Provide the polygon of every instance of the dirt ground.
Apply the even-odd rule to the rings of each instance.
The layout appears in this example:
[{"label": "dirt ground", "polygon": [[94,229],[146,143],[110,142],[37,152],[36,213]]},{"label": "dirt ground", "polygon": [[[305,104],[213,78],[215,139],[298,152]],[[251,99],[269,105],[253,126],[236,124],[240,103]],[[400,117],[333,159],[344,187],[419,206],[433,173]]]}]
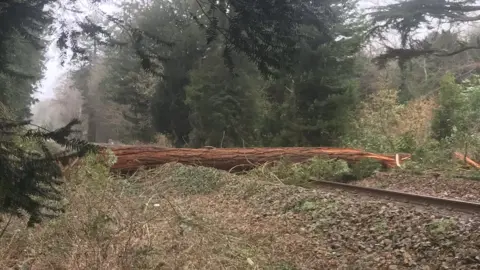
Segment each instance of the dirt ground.
[{"label": "dirt ground", "polygon": [[350,194],[329,190],[315,190],[269,182],[245,176],[237,176],[211,169],[170,164],[154,170],[141,172],[127,179],[115,177],[93,183],[84,180],[71,185],[75,192],[69,199],[72,206],[62,220],[54,221],[24,236],[9,236],[22,244],[11,244],[0,249],[3,266],[20,266],[24,269],[276,269],[281,270],[310,269],[480,269],[480,217],[441,213],[431,209],[425,211],[415,206],[355,197]]}]

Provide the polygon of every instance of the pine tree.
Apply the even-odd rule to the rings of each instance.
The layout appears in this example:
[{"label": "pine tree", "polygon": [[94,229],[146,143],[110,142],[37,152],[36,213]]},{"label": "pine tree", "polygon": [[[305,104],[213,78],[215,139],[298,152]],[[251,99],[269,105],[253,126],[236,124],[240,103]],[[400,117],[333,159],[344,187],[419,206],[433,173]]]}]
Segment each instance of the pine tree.
[{"label": "pine tree", "polygon": [[224,67],[220,48],[206,55],[199,62],[197,68],[190,73],[190,82],[186,89],[186,103],[191,110],[190,121],[192,128],[189,138],[190,146],[199,147],[206,145],[217,147],[239,147],[258,146],[257,130],[260,117],[259,106],[261,81],[259,72],[244,56],[232,55],[236,67],[234,75]]},{"label": "pine tree", "polygon": [[[5,0],[0,6],[0,72],[0,169],[2,173],[0,177],[0,212],[18,215],[29,215],[29,226],[41,221],[43,218],[56,216],[63,209],[59,203],[61,196],[57,186],[61,183],[61,171],[56,159],[63,159],[75,156],[81,156],[90,151],[96,151],[94,147],[85,142],[68,138],[72,131],[72,127],[79,122],[74,120],[64,127],[52,132],[29,129],[30,122],[25,120],[28,116],[29,106],[32,101],[33,87],[24,85],[30,84],[33,80],[38,79],[39,67],[41,67],[41,54],[44,47],[43,36],[54,20],[51,9],[46,8],[57,1],[53,0]],[[71,150],[70,152],[56,155],[50,152],[47,146],[49,139]],[[16,116],[11,113],[5,105],[12,106],[15,110]],[[23,90],[19,92],[17,86],[23,85]],[[29,74],[30,66],[37,67]],[[21,53],[27,54],[22,57]]]},{"label": "pine tree", "polygon": [[268,99],[267,108],[268,112],[265,118],[262,133],[264,144],[278,146],[335,145],[345,130],[347,122],[356,100],[355,86],[354,82],[356,75],[354,68],[356,54],[359,50],[362,40],[361,34],[364,29],[362,23],[350,19],[355,18],[353,6],[355,2],[346,2],[335,7],[335,17],[339,20],[331,34],[338,39],[325,44],[322,36],[309,27],[303,27],[301,33],[309,38],[297,44],[296,58],[298,62],[293,67],[296,72],[290,72],[283,70],[283,76],[266,89]]},{"label": "pine tree", "polygon": [[275,69],[284,68],[291,68],[295,61],[296,44],[304,38],[299,28],[307,26],[315,30],[317,34],[317,40],[323,44],[332,41],[331,31],[337,20],[336,13],[331,9],[332,2],[319,0],[309,1],[296,0],[290,1],[277,1],[273,0],[255,1],[225,0],[219,1],[209,1],[199,3],[203,17],[207,17],[207,22],[202,24],[206,29],[207,43],[214,41],[218,36],[222,37],[224,58],[229,66],[233,69],[232,52],[243,52],[258,68],[265,75],[272,75]]},{"label": "pine tree", "polygon": [[[0,177],[0,212],[13,214],[18,216],[29,215],[28,225],[32,226],[46,218],[51,218],[56,216],[64,210],[61,204],[62,195],[58,187],[62,184],[62,171],[56,161],[68,159],[72,157],[80,157],[91,151],[96,151],[95,147],[83,141],[67,138],[73,133],[72,128],[80,122],[73,120],[64,127],[50,132],[39,130],[27,129],[30,123],[29,121],[16,121],[2,118],[0,122],[0,169],[2,173]],[[49,149],[48,144],[50,140],[55,142],[65,147],[70,151],[59,154],[53,154]]]},{"label": "pine tree", "polygon": [[[186,25],[194,21],[203,29],[207,44],[217,41],[221,41],[223,45],[223,56],[228,67],[233,68],[232,52],[243,52],[258,68],[265,75],[273,75],[276,69],[283,68],[291,68],[295,61],[296,46],[305,36],[301,33],[300,28],[307,26],[317,33],[316,40],[324,45],[332,40],[332,30],[338,21],[335,13],[332,9],[332,2],[319,0],[305,2],[301,0],[287,1],[277,1],[271,0],[250,2],[246,1],[231,0],[215,1],[195,1],[193,5],[177,1],[164,2],[154,1],[152,5],[160,8],[177,12],[183,8],[187,13],[181,17],[176,14],[165,14],[166,18],[176,16],[174,24]],[[67,48],[68,41],[71,40],[74,57],[80,58],[85,55],[86,48],[77,42],[79,36],[83,34],[91,38],[96,39],[99,45],[132,45],[141,60],[141,64],[144,69],[161,74],[162,64],[169,59],[168,54],[159,53],[159,47],[173,48],[177,45],[175,41],[170,40],[165,33],[136,26],[136,23],[128,23],[123,19],[107,15],[107,19],[129,33],[127,39],[117,40],[113,33],[100,25],[88,20],[78,24],[82,31],[63,32],[59,40],[59,47]]]},{"label": "pine tree", "polygon": [[0,8],[0,16],[2,20],[0,27],[0,103],[9,107],[16,117],[20,119],[25,119],[30,116],[28,108],[35,100],[32,96],[35,90],[34,83],[40,78],[42,69],[42,49],[44,45],[43,40],[39,37],[43,32],[51,21],[51,19],[48,14],[38,10],[42,6],[44,1],[14,1],[12,0],[3,2]]},{"label": "pine tree", "polygon": [[142,70],[140,61],[131,48],[125,47],[115,49],[106,51],[106,55],[104,61],[106,70],[105,75],[101,80],[99,88],[105,90],[105,98],[120,105],[127,106],[128,110],[122,113],[123,118],[132,125],[128,131],[128,135],[124,135],[123,139],[127,141],[138,140],[145,142],[151,142],[155,132],[152,122],[152,108],[153,98],[158,80],[156,76]]}]

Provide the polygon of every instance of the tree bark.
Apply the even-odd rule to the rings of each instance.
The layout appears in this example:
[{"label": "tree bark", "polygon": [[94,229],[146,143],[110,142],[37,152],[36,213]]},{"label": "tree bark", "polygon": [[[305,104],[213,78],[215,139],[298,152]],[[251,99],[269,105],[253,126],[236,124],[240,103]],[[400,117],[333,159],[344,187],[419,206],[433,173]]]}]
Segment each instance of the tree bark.
[{"label": "tree bark", "polygon": [[[294,162],[301,162],[317,156],[340,159],[344,160],[350,163],[354,163],[364,158],[369,158],[377,160],[382,163],[385,167],[396,167],[395,155],[381,155],[353,149],[320,147],[319,148],[309,147],[262,148],[201,148],[197,149],[179,148],[167,148],[145,145],[128,146],[110,145],[99,145],[102,147],[110,149],[116,155],[117,159],[116,163],[112,166],[111,170],[128,171],[136,170],[141,167],[153,167],[168,163],[175,162],[190,165],[196,165],[232,171],[248,170],[263,164],[277,161],[284,159]],[[411,156],[407,154],[400,154],[400,161],[407,159]]]}]

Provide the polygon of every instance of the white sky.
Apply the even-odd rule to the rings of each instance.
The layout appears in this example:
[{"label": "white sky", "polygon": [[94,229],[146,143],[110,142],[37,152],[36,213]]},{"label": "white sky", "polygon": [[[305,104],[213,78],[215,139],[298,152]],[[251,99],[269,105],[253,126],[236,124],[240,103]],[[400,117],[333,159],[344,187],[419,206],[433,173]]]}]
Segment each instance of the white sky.
[{"label": "white sky", "polygon": [[53,97],[53,88],[55,87],[58,80],[60,78],[65,74],[65,70],[60,66],[60,62],[58,56],[58,50],[56,49],[56,45],[53,41],[52,44],[48,48],[46,55],[46,59],[44,75],[43,79],[39,83],[38,92],[35,93],[35,97],[41,100],[48,99]]}]

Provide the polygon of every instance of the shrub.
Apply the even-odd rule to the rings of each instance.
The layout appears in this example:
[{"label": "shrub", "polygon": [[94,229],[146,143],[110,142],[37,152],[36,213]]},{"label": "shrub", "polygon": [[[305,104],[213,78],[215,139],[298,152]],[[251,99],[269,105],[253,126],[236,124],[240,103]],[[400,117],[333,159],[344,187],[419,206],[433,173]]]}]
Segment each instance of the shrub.
[{"label": "shrub", "polygon": [[461,87],[455,83],[455,79],[452,74],[448,74],[443,77],[440,85],[441,85],[438,98],[439,105],[435,112],[434,118],[432,120],[432,132],[433,138],[439,141],[451,137],[454,133],[456,128],[462,119],[462,111],[464,108],[464,103],[461,99]]},{"label": "shrub", "polygon": [[436,106],[434,100],[430,98],[426,98],[413,100],[405,104],[400,104],[397,99],[397,91],[393,89],[382,89],[360,104],[357,110],[355,118],[351,124],[350,132],[342,138],[343,143],[345,146],[363,149],[369,151],[380,153],[411,152],[418,146],[428,141],[430,134],[430,122],[433,116],[433,110]]},{"label": "shrub", "polygon": [[467,155],[471,155],[475,158],[479,152],[480,146],[480,124],[477,122],[480,117],[480,112],[478,108],[480,105],[480,79],[477,75],[460,84],[456,84],[454,76],[448,73],[442,80],[438,101],[439,105],[435,113],[432,125],[433,138],[440,142],[443,147],[447,144],[452,151],[458,151]]},{"label": "shrub", "polygon": [[[153,241],[162,233],[155,230],[155,224],[161,222],[160,214],[170,210],[155,197],[159,189],[152,182],[146,183],[133,183],[134,179],[114,177],[109,174],[109,166],[115,161],[114,157],[107,155],[106,159],[98,155],[89,154],[82,159],[80,165],[71,170],[68,179],[62,187],[66,199],[65,214],[55,219],[47,221],[34,231],[20,230],[14,234],[9,230],[7,242],[11,241],[10,249],[15,250],[16,254],[6,249],[0,249],[1,260],[0,269],[11,269],[5,266],[16,265],[15,269],[76,269],[80,268],[99,269],[156,269],[163,258],[155,250]],[[162,205],[155,208],[154,202]]]},{"label": "shrub", "polygon": [[216,169],[205,167],[187,166],[179,164],[173,164],[169,167],[170,171],[168,174],[172,177],[171,181],[174,186],[183,192],[187,194],[206,194],[214,191],[223,185],[222,178],[222,172]]},{"label": "shrub", "polygon": [[358,162],[352,165],[351,167],[350,174],[349,174],[353,180],[360,180],[368,177],[372,175],[376,172],[381,170],[383,168],[382,167],[381,163],[376,160],[372,159],[363,159]]},{"label": "shrub", "polygon": [[412,154],[411,159],[404,162],[403,167],[404,169],[413,171],[414,172],[420,172],[427,169],[431,169],[439,166],[439,164],[445,165],[452,162],[451,155],[453,153],[451,148],[446,145],[439,142],[435,140],[432,140],[417,148]]},{"label": "shrub", "polygon": [[329,159],[321,157],[315,157],[305,162],[299,163],[293,163],[283,160],[268,168],[258,168],[249,173],[258,175],[264,179],[267,179],[271,181],[280,181],[285,184],[304,186],[309,186],[313,179],[329,181],[342,181],[342,182],[362,179],[371,175],[376,171],[381,170],[381,165],[377,160],[364,159],[350,166],[345,160]]}]

